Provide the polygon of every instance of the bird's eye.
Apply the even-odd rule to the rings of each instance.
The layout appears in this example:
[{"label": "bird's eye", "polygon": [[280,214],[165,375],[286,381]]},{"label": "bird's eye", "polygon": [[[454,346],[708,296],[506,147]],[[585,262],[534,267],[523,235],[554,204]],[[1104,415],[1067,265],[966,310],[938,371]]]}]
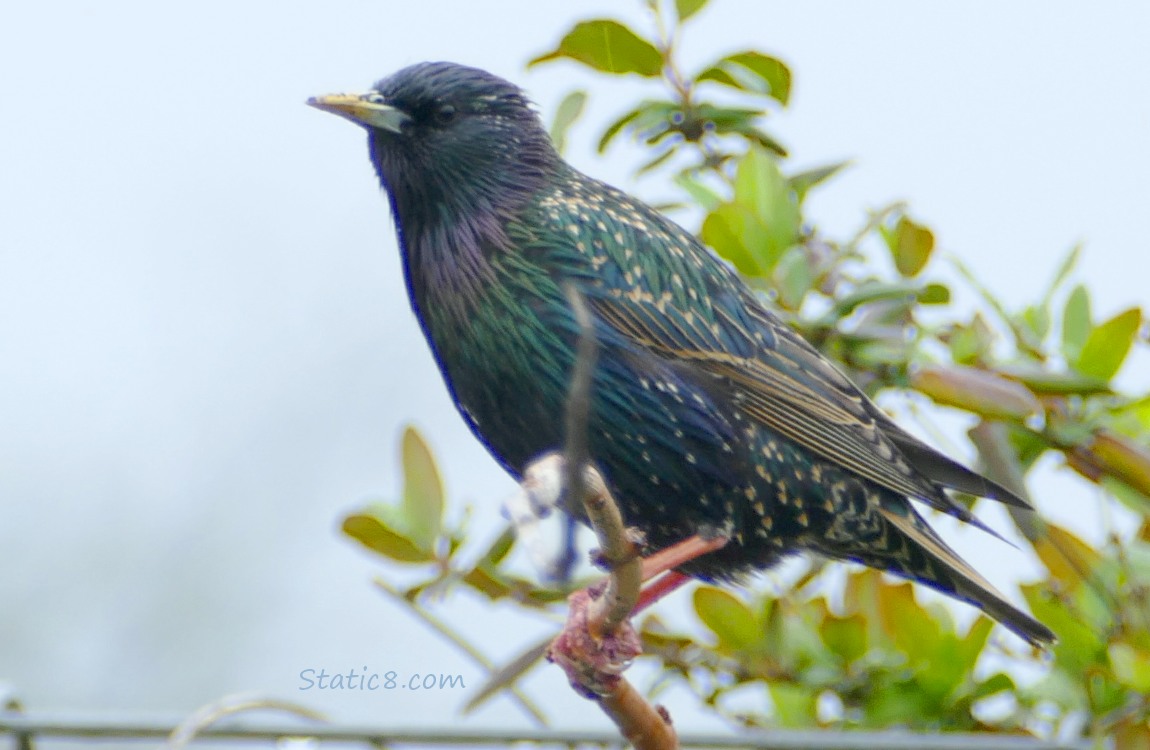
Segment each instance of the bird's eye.
[{"label": "bird's eye", "polygon": [[441,106],[436,110],[435,115],[436,121],[441,125],[450,123],[456,117],[456,108],[450,104],[446,104]]}]

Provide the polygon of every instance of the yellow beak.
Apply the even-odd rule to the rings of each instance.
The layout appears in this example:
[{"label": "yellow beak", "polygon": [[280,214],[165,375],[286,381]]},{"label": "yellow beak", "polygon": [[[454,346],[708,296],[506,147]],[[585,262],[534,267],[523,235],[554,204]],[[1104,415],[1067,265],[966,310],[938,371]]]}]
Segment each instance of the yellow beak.
[{"label": "yellow beak", "polygon": [[308,105],[339,116],[366,127],[381,129],[400,134],[404,125],[410,121],[411,117],[400,109],[370,99],[379,95],[373,93],[360,95],[339,94],[315,97],[306,100]]}]

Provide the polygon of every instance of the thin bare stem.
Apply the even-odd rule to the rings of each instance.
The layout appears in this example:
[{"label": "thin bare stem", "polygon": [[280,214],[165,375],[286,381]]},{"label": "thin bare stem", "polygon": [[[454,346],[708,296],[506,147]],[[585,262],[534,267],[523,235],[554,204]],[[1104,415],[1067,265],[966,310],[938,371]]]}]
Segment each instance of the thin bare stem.
[{"label": "thin bare stem", "polygon": [[[404,606],[433,630],[457,647],[490,675],[496,674],[498,667],[473,645],[444,622],[417,603],[408,599],[398,590],[381,578],[375,578],[374,584],[394,600]],[[538,707],[517,687],[511,687],[510,691],[515,702],[541,727],[549,726],[546,717]]]},{"label": "thin bare stem", "polygon": [[598,355],[598,346],[595,336],[591,314],[581,294],[572,283],[566,283],[564,290],[580,330],[568,394],[565,417],[565,470],[564,485],[570,503],[579,503],[586,495],[584,468],[589,463],[588,435],[593,377]]},{"label": "thin bare stem", "polygon": [[642,563],[619,509],[600,474],[591,464],[588,448],[588,430],[594,370],[598,352],[592,316],[579,292],[569,283],[564,289],[579,327],[578,345],[566,407],[565,487],[570,504],[582,501],[588,519],[598,538],[601,558],[609,564],[611,570],[605,590],[597,596],[590,590],[573,595],[571,619],[549,649],[549,658],[563,666],[576,690],[595,700],[637,750],[673,750],[679,744],[667,711],[652,706],[619,674],[642,648],[628,620],[639,599],[642,579]]}]

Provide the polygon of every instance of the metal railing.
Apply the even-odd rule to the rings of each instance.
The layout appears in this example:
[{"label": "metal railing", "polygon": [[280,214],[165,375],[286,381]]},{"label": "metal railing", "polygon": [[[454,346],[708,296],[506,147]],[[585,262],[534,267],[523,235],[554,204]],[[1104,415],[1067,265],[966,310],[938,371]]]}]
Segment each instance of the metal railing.
[{"label": "metal railing", "polygon": [[[191,742],[199,744],[219,741],[273,743],[288,740],[307,740],[312,746],[346,744],[379,747],[487,747],[529,744],[551,748],[619,748],[624,746],[618,735],[608,732],[545,730],[476,730],[414,729],[326,723],[240,721],[229,719],[198,730]],[[1092,750],[1098,746],[1088,742],[1053,743],[1020,736],[964,733],[852,732],[778,730],[766,732],[744,732],[725,734],[685,734],[680,737],[681,748],[753,748],[763,750]],[[166,742],[181,725],[180,719],[113,716],[86,717],[76,714],[0,711],[0,741],[10,737],[12,749],[38,748],[42,742],[54,740],[105,742],[141,741]]]}]

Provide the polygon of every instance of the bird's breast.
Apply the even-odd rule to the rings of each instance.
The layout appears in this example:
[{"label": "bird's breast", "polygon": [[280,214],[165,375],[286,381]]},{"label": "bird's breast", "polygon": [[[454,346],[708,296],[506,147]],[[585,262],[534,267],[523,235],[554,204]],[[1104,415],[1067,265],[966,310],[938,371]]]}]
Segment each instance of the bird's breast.
[{"label": "bird's breast", "polygon": [[517,476],[532,458],[561,444],[562,411],[573,354],[573,342],[561,333],[570,314],[558,289],[546,274],[521,262],[492,261],[490,276],[470,285],[464,294],[445,285],[412,285],[413,305],[457,408],[479,438],[511,473]]}]

